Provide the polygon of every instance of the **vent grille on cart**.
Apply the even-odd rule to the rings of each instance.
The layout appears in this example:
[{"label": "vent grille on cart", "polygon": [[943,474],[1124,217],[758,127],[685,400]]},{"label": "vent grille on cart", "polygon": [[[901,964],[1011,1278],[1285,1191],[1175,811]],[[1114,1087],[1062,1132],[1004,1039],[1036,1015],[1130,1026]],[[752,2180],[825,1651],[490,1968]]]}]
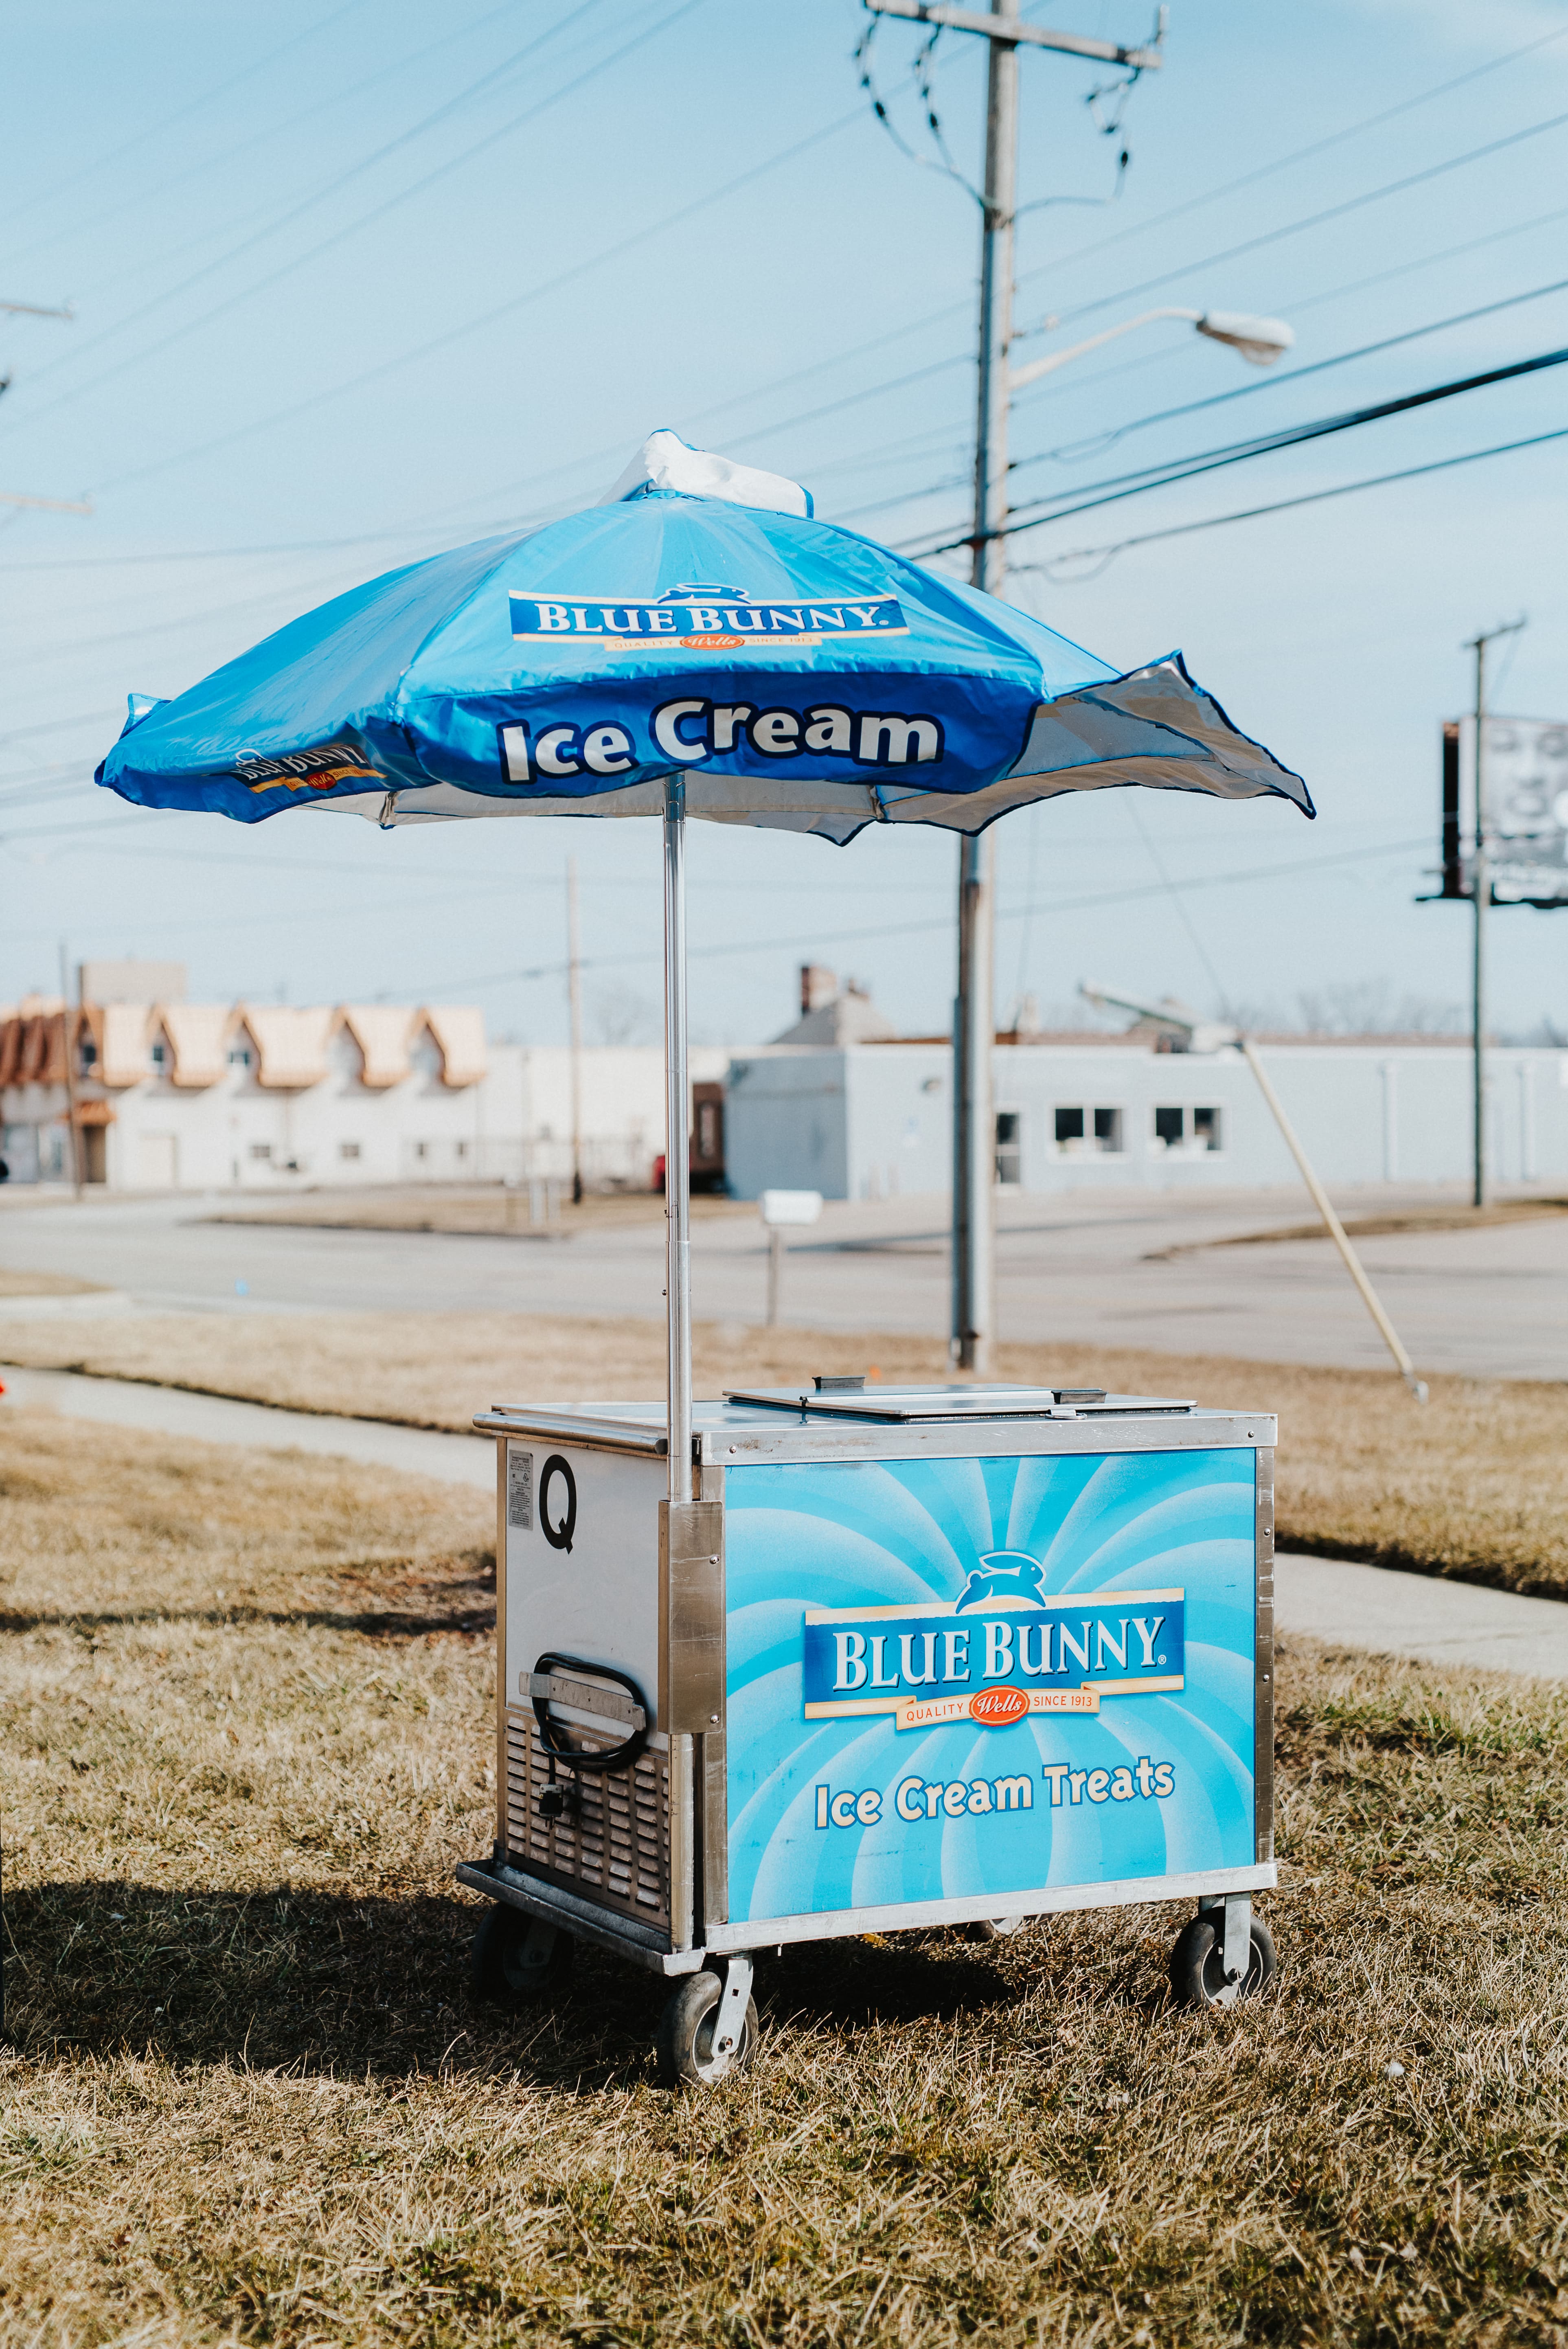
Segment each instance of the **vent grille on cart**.
[{"label": "vent grille on cart", "polygon": [[[669,1828],[667,1754],[646,1751],[629,1770],[574,1773],[558,1764],[555,1783],[577,1787],[581,1808],[555,1819],[540,1816],[539,1795],[551,1782],[551,1764],[531,1713],[508,1710],[507,1845],[511,1861],[652,1923],[668,1926],[667,1858]],[[586,1750],[599,1752],[614,1742],[573,1729],[572,1734]]]}]

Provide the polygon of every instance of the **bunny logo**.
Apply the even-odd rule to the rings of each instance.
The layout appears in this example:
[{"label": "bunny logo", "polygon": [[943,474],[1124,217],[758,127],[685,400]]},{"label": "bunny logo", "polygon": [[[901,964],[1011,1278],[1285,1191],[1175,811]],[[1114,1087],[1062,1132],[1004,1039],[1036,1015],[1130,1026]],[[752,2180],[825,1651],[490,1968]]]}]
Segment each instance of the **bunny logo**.
[{"label": "bunny logo", "polygon": [[956,1614],[987,1602],[1013,1599],[1037,1606],[1045,1604],[1040,1586],[1043,1572],[1042,1564],[1022,1550],[1006,1549],[981,1555],[979,1566],[971,1572],[953,1610]]}]

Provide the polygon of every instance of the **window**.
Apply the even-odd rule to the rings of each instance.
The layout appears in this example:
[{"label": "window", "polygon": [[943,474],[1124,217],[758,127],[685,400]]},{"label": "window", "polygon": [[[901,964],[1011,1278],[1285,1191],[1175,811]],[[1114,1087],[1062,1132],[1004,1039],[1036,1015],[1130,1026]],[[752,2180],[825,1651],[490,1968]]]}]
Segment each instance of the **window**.
[{"label": "window", "polygon": [[79,1062],[81,1072],[85,1075],[90,1074],[97,1062],[98,1053],[95,1042],[88,1036],[81,1040],[79,1052]]},{"label": "window", "polygon": [[1119,1107],[1065,1105],[1054,1109],[1054,1137],[1056,1151],[1058,1155],[1076,1156],[1093,1153],[1114,1154],[1122,1151],[1122,1112]]},{"label": "window", "polygon": [[1191,1108],[1173,1106],[1157,1106],[1153,1112],[1153,1146],[1156,1151],[1175,1152],[1191,1156],[1222,1151],[1222,1111],[1215,1105],[1199,1105]]},{"label": "window", "polygon": [[467,1141],[459,1139],[455,1143],[455,1156],[459,1161],[467,1160],[469,1146]]},{"label": "window", "polygon": [[344,1141],[339,1143],[338,1154],[341,1161],[357,1161],[361,1154],[361,1144],[356,1141]]},{"label": "window", "polygon": [[273,1147],[270,1142],[253,1142],[249,1146],[249,1156],[253,1162],[270,1162],[273,1154]]},{"label": "window", "polygon": [[248,1069],[252,1064],[252,1055],[249,1048],[243,1045],[237,1045],[229,1048],[226,1057],[228,1066]]},{"label": "window", "polygon": [[413,1156],[418,1161],[424,1161],[428,1156],[428,1145],[427,1142],[419,1141],[413,1143]]},{"label": "window", "polygon": [[165,1043],[161,1040],[153,1042],[150,1050],[150,1062],[154,1069],[160,1070],[165,1066],[167,1055]]},{"label": "window", "polygon": [[1000,1185],[1018,1186],[1021,1183],[1021,1115],[1016,1112],[999,1112],[995,1118],[995,1181]]}]

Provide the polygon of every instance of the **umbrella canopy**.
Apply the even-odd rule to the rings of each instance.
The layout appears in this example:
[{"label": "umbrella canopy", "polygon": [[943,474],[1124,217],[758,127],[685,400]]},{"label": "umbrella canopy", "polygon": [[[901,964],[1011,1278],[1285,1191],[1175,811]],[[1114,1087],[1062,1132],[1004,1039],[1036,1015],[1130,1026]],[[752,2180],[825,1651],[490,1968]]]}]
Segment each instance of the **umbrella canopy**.
[{"label": "umbrella canopy", "polygon": [[251,823],[298,805],[338,807],[386,824],[469,815],[656,815],[665,812],[665,777],[682,774],[687,814],[851,840],[868,822],[925,822],[972,833],[1010,809],[1067,791],[1135,783],[1239,799],[1276,793],[1314,813],[1305,784],[1238,730],[1188,675],[1179,652],[1123,674],[1022,612],[923,569],[858,533],[817,521],[797,484],[696,451],[660,431],[600,504],[528,532],[483,541],[387,574],[299,618],[171,701],[139,699],[98,781],[143,805],[215,811]]}]

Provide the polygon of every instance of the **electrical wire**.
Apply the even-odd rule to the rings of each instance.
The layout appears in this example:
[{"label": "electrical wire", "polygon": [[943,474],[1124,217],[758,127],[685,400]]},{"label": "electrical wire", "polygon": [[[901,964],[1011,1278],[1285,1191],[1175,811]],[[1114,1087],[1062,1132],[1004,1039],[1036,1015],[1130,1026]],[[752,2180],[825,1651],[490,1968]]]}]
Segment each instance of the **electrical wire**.
[{"label": "electrical wire", "polygon": [[[565,84],[357,217],[194,318],[185,320],[160,339],[125,357],[23,416],[22,424],[28,427],[90,392],[128,367],[159,356],[186,336],[267,290],[516,131],[701,5],[704,0],[682,0],[674,14],[603,57]],[[324,200],[442,121],[496,80],[492,72],[230,250],[105,329],[101,334],[36,371],[27,387],[80,357],[217,272],[308,212]],[[504,74],[542,47],[565,25],[602,4],[603,0],[580,0],[580,5],[495,71]]]},{"label": "electrical wire", "polygon": [[1016,461],[1009,471],[1019,471],[1046,461],[1070,461],[1076,453],[1096,451],[1151,426],[1241,400],[1404,345],[1568,290],[1568,277],[1421,326],[1230,390],[1141,417],[1088,440],[1067,447],[1044,450]]},{"label": "electrical wire", "polygon": [[[276,146],[277,125],[270,117],[251,138],[225,144],[219,151],[190,164],[165,180],[128,196],[122,192],[112,204],[50,234],[10,258],[13,265],[29,259],[68,236],[84,234],[110,220],[120,221],[128,212],[150,202],[221,164],[230,166],[258,146]],[[450,28],[438,37],[345,88],[335,92],[307,108],[288,110],[288,129],[292,135],[321,113],[341,109],[374,88],[442,48],[480,30],[500,16],[515,16],[515,0],[500,0],[500,4],[461,26]],[[335,20],[328,16],[316,30],[324,30]],[[166,263],[172,255],[165,250],[160,256]],[[362,5],[362,0],[349,0],[349,5]]]},{"label": "electrical wire", "polygon": [[[857,108],[715,190],[711,190],[614,244],[573,263],[568,268],[478,316],[428,339],[414,349],[401,352],[335,386],[326,387],[306,399],[251,421],[209,441],[114,477],[100,486],[99,494],[151,477],[174,466],[209,455],[254,433],[291,420],[418,361],[580,279],[589,272],[621,256],[827,140],[861,119]],[[686,0],[686,5],[700,5],[700,0]]]},{"label": "electrical wire", "polygon": [[1065,564],[1103,558],[1101,568],[1113,557],[1133,548],[1321,502],[1354,493],[1458,468],[1497,456],[1541,446],[1568,438],[1568,427],[1513,440],[1253,507],[1142,533],[1103,547],[1070,551],[1041,564],[1017,566],[1021,570],[1056,576]]},{"label": "electrical wire", "polygon": [[[1568,346],[1520,361],[1257,438],[1087,485],[1092,493],[1060,492],[1050,512],[1031,514],[1026,507],[988,537],[1008,538],[1110,502],[1116,502],[1238,463],[1435,404],[1468,392],[1568,364]],[[948,553],[974,543],[974,532],[915,551],[917,555]]]},{"label": "electrical wire", "polygon": [[[1185,200],[1148,221],[1131,223],[1047,265],[1062,271],[1080,260],[1095,257],[1119,244],[1180,219],[1209,203],[1225,199],[1366,132],[1382,126],[1568,36],[1568,24],[1450,78],[1241,175]],[[1026,274],[1035,277],[1044,273],[1038,269]]]},{"label": "electrical wire", "polygon": [[[810,935],[797,931],[781,937],[689,946],[687,954],[692,960],[739,957],[746,955],[837,944],[851,945],[904,936],[928,936],[950,926],[950,918],[903,921],[848,930],[835,928]],[[1297,875],[1338,865],[1408,853],[1430,844],[1426,836],[1224,873],[1205,872],[1178,885],[1189,888],[1220,887]],[[1094,909],[1165,894],[1170,883],[1161,882],[998,909],[997,921],[1032,918],[1035,914],[1057,914]],[[563,960],[423,985],[415,990],[422,997],[558,977],[569,967]],[[605,968],[653,963],[659,959],[658,948],[582,958],[581,968]]]},{"label": "electrical wire", "polygon": [[1254,252],[1291,236],[1343,218],[1392,196],[1405,192],[1568,124],[1568,112],[1563,112],[1359,194],[1196,260],[1184,263],[1058,313],[1057,323],[1062,326],[1160,289],[1203,270]]},{"label": "electrical wire", "polygon": [[164,138],[172,129],[193,114],[203,113],[217,100],[308,39],[322,33],[365,4],[366,0],[345,0],[345,5],[322,18],[314,19],[303,30],[224,81],[159,121],[144,125],[117,149],[97,156],[80,171],[38,192],[8,213],[11,223],[21,220],[54,197],[115,163],[150,140]]}]

